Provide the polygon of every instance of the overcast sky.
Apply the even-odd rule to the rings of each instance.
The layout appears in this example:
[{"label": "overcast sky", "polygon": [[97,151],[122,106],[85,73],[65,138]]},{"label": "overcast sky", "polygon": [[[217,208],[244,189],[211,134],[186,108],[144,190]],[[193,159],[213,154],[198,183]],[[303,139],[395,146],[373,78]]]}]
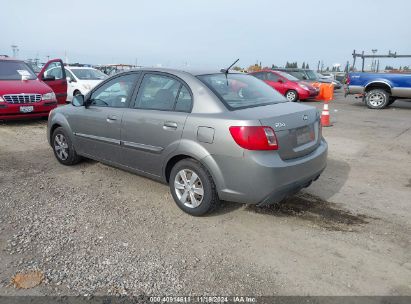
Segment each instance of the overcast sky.
[{"label": "overcast sky", "polygon": [[[47,56],[65,58],[66,53],[69,62],[80,62],[96,64],[109,63],[129,63],[148,66],[160,64],[167,67],[181,67],[187,65],[194,67],[220,67],[228,65],[237,58],[241,58],[239,65],[245,67],[261,61],[263,65],[284,65],[286,61],[308,62],[312,68],[317,66],[317,61],[322,60],[326,66],[351,61],[353,49],[370,53],[372,49],[378,49],[378,53],[386,53],[390,50],[403,54],[411,54],[411,1],[407,0],[307,0],[151,0],[147,1],[125,0],[70,0],[66,1],[46,0],[29,1],[25,0],[0,0],[1,13],[0,24],[0,54],[11,54],[11,44],[19,45],[19,57],[23,59],[38,57],[44,62]],[[411,65],[411,58],[402,60],[383,60],[381,65]]]}]

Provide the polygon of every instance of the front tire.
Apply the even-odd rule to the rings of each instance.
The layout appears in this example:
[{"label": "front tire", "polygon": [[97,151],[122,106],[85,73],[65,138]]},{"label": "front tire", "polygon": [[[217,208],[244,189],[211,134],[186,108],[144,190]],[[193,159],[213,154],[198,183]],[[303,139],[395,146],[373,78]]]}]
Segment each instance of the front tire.
[{"label": "front tire", "polygon": [[220,203],[214,182],[210,174],[205,167],[198,162],[192,159],[184,159],[176,164],[171,171],[169,183],[171,193],[175,202],[180,209],[189,214],[195,216],[201,216],[214,210]]},{"label": "front tire", "polygon": [[297,102],[299,97],[298,98],[298,94],[297,91],[293,90],[290,90],[286,92],[285,97],[286,97],[288,101],[293,102]]},{"label": "front tire", "polygon": [[73,145],[70,138],[62,127],[57,127],[54,131],[52,135],[52,145],[55,156],[60,163],[68,166],[73,165],[77,163],[81,160],[81,157],[77,155]]},{"label": "front tire", "polygon": [[386,107],[389,103],[390,99],[390,94],[384,90],[380,89],[374,89],[369,91],[366,95],[365,102],[368,108],[373,109],[382,109]]}]

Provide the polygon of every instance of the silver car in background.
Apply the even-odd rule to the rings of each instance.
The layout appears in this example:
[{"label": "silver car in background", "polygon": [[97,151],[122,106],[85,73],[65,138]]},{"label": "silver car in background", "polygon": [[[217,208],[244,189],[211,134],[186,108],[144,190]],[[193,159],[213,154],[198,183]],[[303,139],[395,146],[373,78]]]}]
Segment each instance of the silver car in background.
[{"label": "silver car in background", "polygon": [[94,159],[169,184],[172,195],[177,205],[184,211],[192,215],[202,215],[214,209],[221,200],[253,204],[267,204],[276,203],[305,187],[318,178],[326,166],[327,144],[322,137],[319,112],[315,108],[297,103],[288,102],[284,97],[260,80],[252,76],[239,73],[208,71],[189,72],[169,69],[137,69],[118,74],[104,81],[85,96],[80,95],[75,97],[72,104],[60,107],[51,112],[48,122],[48,139],[58,161],[65,165],[74,165],[83,157]]}]

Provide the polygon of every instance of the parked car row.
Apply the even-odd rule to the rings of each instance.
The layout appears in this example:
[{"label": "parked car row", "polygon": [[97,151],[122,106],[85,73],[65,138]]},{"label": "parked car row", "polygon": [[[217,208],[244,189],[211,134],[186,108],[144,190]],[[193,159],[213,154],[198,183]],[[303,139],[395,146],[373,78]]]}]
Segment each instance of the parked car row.
[{"label": "parked car row", "polygon": [[285,72],[292,75],[293,76],[302,81],[310,82],[331,83],[334,85],[334,89],[341,89],[343,85],[342,84],[341,82],[335,79],[332,79],[328,77],[323,77],[322,75],[315,72],[313,70],[296,68],[277,68],[274,70]]},{"label": "parked car row", "polygon": [[300,100],[304,100],[316,97],[319,93],[319,89],[314,87],[308,83],[297,78],[287,73],[281,71],[269,70],[261,70],[250,74],[262,80],[280,93],[284,95],[289,101],[294,102]]}]

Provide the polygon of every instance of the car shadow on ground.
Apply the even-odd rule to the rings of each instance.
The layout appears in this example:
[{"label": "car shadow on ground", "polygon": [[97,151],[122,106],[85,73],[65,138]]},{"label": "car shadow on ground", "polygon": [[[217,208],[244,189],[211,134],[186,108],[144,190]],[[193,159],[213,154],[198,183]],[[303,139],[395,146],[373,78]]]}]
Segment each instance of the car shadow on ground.
[{"label": "car shadow on ground", "polygon": [[46,117],[42,117],[44,118],[30,118],[26,119],[6,120],[0,120],[0,127],[5,126],[13,127],[26,126],[43,126],[47,125],[48,118]]},{"label": "car shadow on ground", "polygon": [[277,204],[263,207],[258,207],[254,205],[248,205],[245,209],[246,211],[251,212],[279,217],[293,217],[310,223],[327,230],[336,231],[355,231],[355,227],[367,224],[373,218],[363,214],[355,214],[348,210],[343,209],[338,205],[311,194],[305,192],[301,192]]},{"label": "car shadow on ground", "polygon": [[340,231],[353,231],[353,227],[368,223],[371,218],[363,214],[354,214],[348,210],[342,208],[336,204],[328,201],[332,196],[339,192],[346,182],[348,178],[350,170],[350,166],[347,162],[329,158],[327,167],[320,178],[308,188],[303,190],[295,195],[288,198],[279,203],[266,206],[248,205],[226,202],[212,215],[221,215],[242,208],[247,212],[251,212],[279,217],[293,217],[307,221],[329,230]]}]

